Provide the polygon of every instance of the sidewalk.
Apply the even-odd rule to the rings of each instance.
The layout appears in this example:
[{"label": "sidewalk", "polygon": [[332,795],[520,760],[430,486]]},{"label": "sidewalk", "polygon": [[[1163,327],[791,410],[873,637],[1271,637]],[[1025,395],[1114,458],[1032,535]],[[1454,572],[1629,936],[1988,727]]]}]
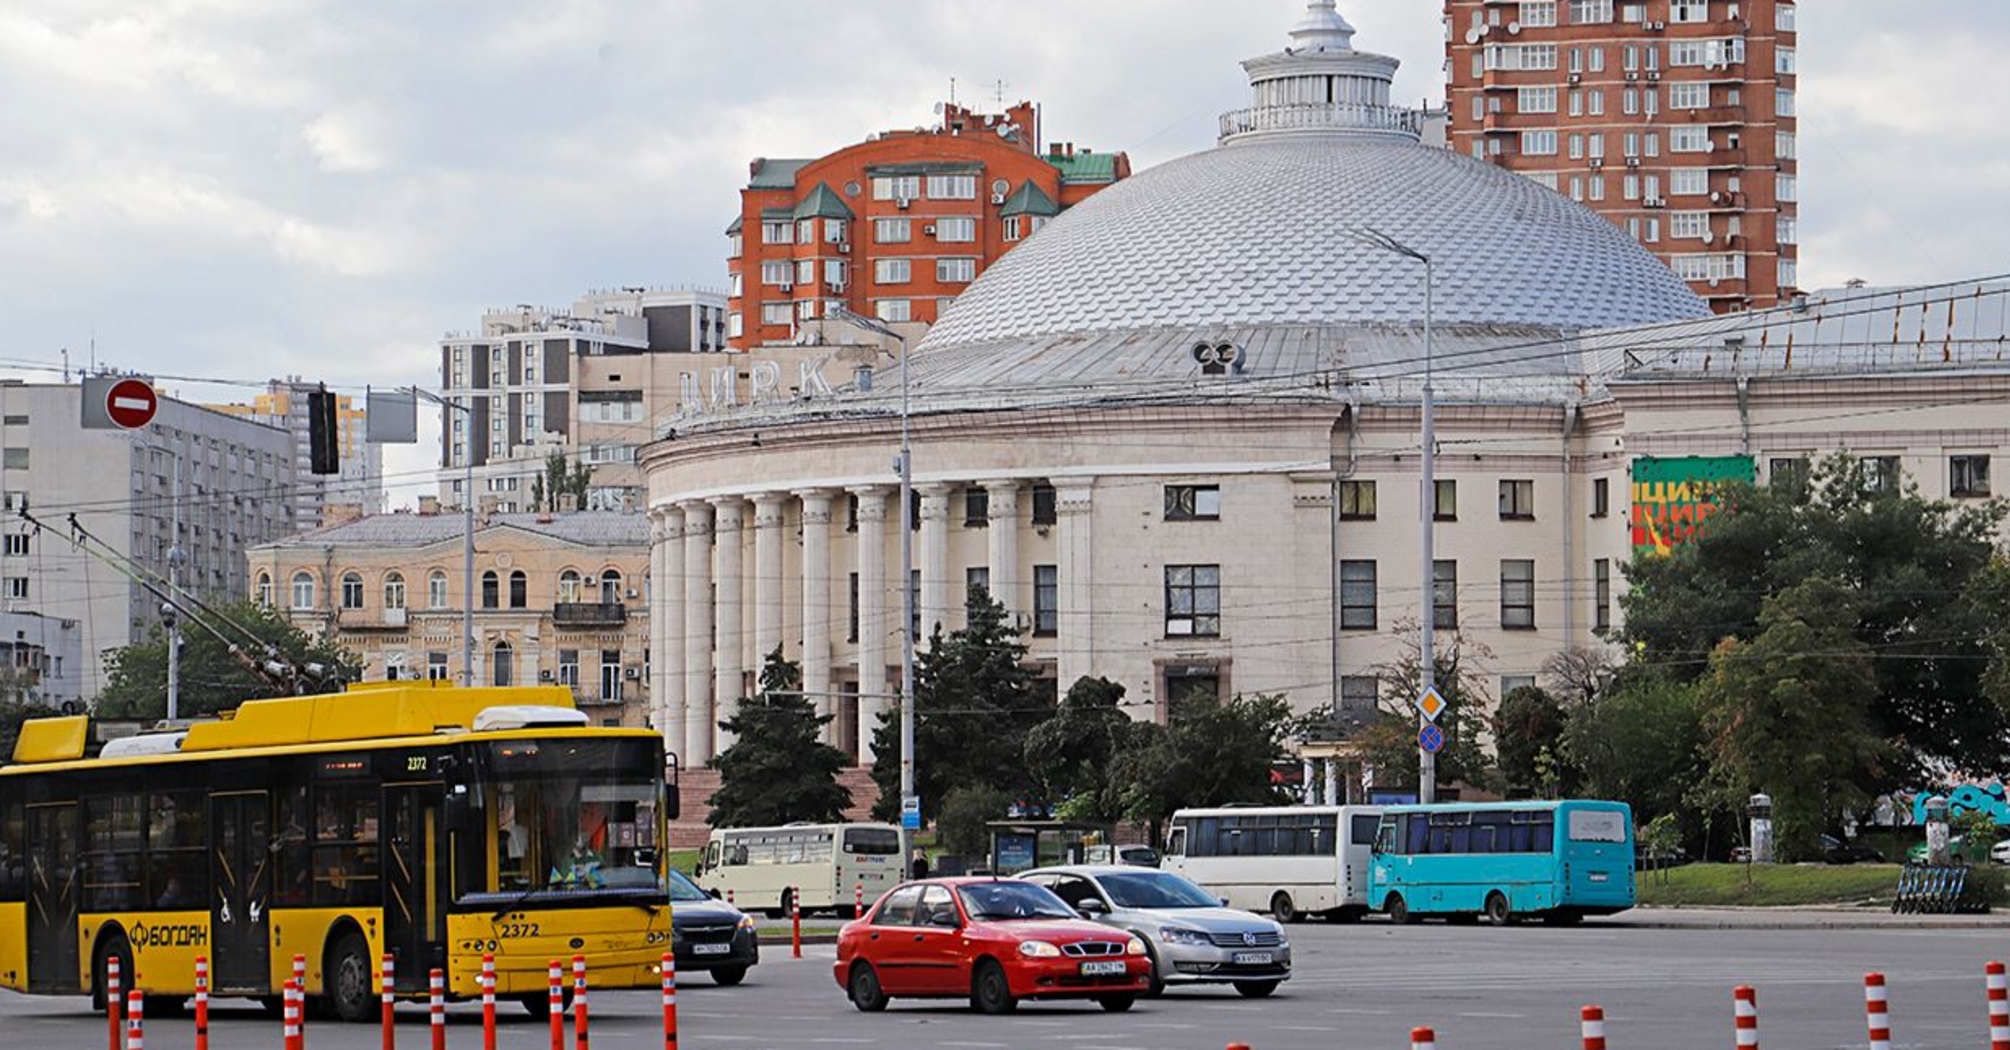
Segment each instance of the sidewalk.
[{"label": "sidewalk", "polygon": [[1727,907],[1707,908],[1643,907],[1595,922],[1603,926],[1660,929],[1821,930],[1876,929],[2010,929],[2010,911],[1979,915],[1897,915],[1882,907],[1812,906],[1784,908],[1766,907]]}]

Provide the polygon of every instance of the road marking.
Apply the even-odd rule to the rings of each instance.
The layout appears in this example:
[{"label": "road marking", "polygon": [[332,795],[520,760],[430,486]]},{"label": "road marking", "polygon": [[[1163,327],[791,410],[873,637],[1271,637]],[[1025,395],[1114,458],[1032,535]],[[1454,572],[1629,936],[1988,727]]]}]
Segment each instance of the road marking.
[{"label": "road marking", "polygon": [[1524,1019],[1527,1015],[1516,1013],[1499,1013],[1465,1012],[1456,1014],[1457,1017],[1475,1019]]}]

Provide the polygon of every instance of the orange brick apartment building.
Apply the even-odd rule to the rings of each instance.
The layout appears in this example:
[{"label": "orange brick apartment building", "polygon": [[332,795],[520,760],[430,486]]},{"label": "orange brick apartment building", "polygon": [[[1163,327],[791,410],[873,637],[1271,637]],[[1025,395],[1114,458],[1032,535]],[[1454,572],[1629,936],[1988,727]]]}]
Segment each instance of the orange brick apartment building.
[{"label": "orange brick apartment building", "polygon": [[1719,312],[1768,307],[1790,297],[1797,286],[1796,3],[1785,0],[1446,0],[1450,147],[1532,177],[1604,214],[1660,256]]},{"label": "orange brick apartment building", "polygon": [[933,323],[940,310],[992,262],[1061,211],[1131,174],[1128,156],[1056,144],[1041,154],[1038,108],[1024,101],[1003,114],[980,114],[950,103],[936,128],[886,132],[818,159],[754,159],[739,216],[730,226],[728,344],[737,349],[791,341],[799,323],[817,319],[833,304],[891,322]]}]

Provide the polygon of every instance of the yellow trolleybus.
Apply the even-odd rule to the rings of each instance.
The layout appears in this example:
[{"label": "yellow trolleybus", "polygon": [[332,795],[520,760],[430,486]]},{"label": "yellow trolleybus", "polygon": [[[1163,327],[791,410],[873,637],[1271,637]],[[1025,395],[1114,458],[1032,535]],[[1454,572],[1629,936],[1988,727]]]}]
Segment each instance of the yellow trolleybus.
[{"label": "yellow trolleybus", "polygon": [[298,954],[307,960],[306,993],[327,1011],[351,1021],[375,1017],[376,959],[395,956],[397,993],[423,996],[431,968],[444,969],[453,996],[477,997],[482,956],[496,955],[499,993],[545,1012],[547,961],[585,955],[593,987],[652,987],[672,930],[661,849],[675,802],[674,769],[653,731],[588,727],[565,688],[466,689],[404,682],[355,687],[343,694],[251,702],[222,719],[115,741],[90,756],[84,717],[39,719],[25,724],[10,765],[0,766],[0,986],[36,994],[91,994],[101,1005],[109,958],[154,998],[193,995],[196,957],[209,957],[214,993],[273,1000]]}]

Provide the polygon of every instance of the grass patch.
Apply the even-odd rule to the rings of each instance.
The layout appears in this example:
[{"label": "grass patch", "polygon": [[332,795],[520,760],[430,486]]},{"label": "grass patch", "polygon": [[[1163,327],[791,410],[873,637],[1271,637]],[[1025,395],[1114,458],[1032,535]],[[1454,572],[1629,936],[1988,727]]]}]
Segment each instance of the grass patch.
[{"label": "grass patch", "polygon": [[1829,865],[1817,864],[1766,865],[1719,864],[1692,864],[1660,873],[1641,872],[1636,880],[1642,905],[1706,907],[1715,906],[1789,906],[1858,904],[1869,901],[1889,902],[1896,890],[1901,867],[1890,864]]},{"label": "grass patch", "polygon": [[702,850],[697,849],[671,850],[667,857],[670,867],[682,872],[687,875],[694,875],[699,861],[702,855]]}]

